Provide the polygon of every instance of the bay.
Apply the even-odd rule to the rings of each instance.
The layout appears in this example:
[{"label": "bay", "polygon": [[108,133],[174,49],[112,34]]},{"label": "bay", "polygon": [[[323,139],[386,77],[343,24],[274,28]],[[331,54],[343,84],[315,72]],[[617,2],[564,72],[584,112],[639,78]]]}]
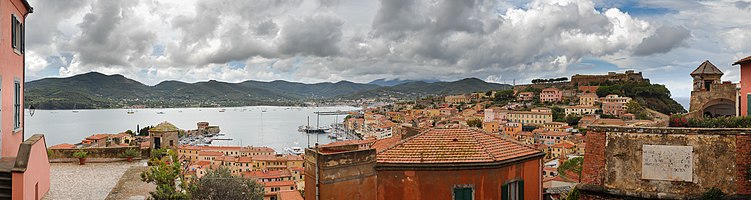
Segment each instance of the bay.
[{"label": "bay", "polygon": [[[288,107],[266,106],[253,106],[251,107],[212,108],[171,108],[159,109],[155,108],[143,109],[133,109],[134,114],[127,114],[128,109],[113,109],[79,110],[75,112],[71,110],[36,110],[33,116],[30,116],[27,109],[25,119],[25,133],[27,138],[36,133],[44,133],[48,146],[64,143],[78,144],[86,137],[99,133],[118,133],[128,130],[135,130],[138,126],[142,127],[156,125],[161,122],[167,121],[184,130],[190,130],[198,128],[196,122],[205,121],[213,125],[218,125],[222,131],[232,141],[216,141],[211,145],[264,146],[270,147],[283,154],[285,147],[296,146],[307,147],[306,143],[313,147],[318,139],[319,144],[325,144],[333,141],[324,134],[306,134],[298,132],[298,126],[306,124],[309,116],[311,126],[315,126],[317,115],[313,112],[322,111],[350,111],[358,108],[346,106],[324,107]],[[321,115],[319,125],[327,127],[337,120],[342,121],[345,116],[325,116]],[[223,108],[225,112],[220,112]],[[310,140],[308,144],[308,135]]]}]

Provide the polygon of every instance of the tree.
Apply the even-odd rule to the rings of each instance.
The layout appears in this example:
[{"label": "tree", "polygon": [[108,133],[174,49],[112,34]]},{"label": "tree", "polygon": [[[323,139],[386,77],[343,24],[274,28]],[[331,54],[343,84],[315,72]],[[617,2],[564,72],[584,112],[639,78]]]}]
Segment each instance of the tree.
[{"label": "tree", "polygon": [[567,115],[565,118],[565,122],[572,126],[578,125],[579,120],[583,117],[575,115],[571,114],[573,115]]},{"label": "tree", "polygon": [[494,103],[501,104],[506,103],[515,99],[514,92],[513,90],[500,90],[502,91],[497,91],[494,97],[493,98]]},{"label": "tree", "polygon": [[227,199],[250,200],[262,200],[264,196],[264,187],[254,180],[232,175],[229,169],[222,167],[214,170],[208,170],[206,175],[192,183],[189,189],[192,199]]},{"label": "tree", "polygon": [[626,104],[627,108],[627,112],[635,115],[636,119],[643,120],[647,120],[651,119],[651,118],[649,114],[644,107],[640,105],[637,101],[633,100],[632,100],[627,103]]},{"label": "tree", "polygon": [[583,157],[576,157],[565,161],[566,162],[560,164],[557,170],[559,175],[560,176],[569,178],[568,176],[568,172],[573,172],[573,174],[577,176],[575,178],[580,180],[581,176],[582,170]]},{"label": "tree", "polygon": [[551,108],[552,112],[553,121],[560,122],[564,122],[565,120],[565,111],[563,108],[556,106],[555,106]]},{"label": "tree", "polygon": [[141,173],[141,180],[148,183],[155,183],[157,186],[157,190],[153,192],[150,192],[152,198],[159,200],[175,200],[190,199],[187,194],[177,191],[175,182],[180,172],[180,164],[176,162],[169,162],[174,157],[170,156],[164,156],[159,158],[155,157],[156,161],[152,163],[153,166],[146,171]]},{"label": "tree", "polygon": [[482,127],[482,121],[480,119],[474,118],[475,119],[471,119],[467,121],[467,125],[471,127],[483,128]]}]

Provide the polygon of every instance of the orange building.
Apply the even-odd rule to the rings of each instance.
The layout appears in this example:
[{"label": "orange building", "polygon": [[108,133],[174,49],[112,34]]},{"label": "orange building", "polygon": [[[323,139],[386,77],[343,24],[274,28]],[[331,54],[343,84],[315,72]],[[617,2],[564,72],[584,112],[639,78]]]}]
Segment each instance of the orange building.
[{"label": "orange building", "polygon": [[544,153],[504,139],[499,136],[468,129],[430,129],[411,137],[396,137],[407,138],[399,142],[388,141],[389,146],[377,142],[370,149],[362,149],[355,146],[346,146],[329,149],[325,148],[307,149],[306,156],[306,180],[305,199],[406,199],[464,200],[479,199],[542,199],[542,160]]},{"label": "orange building", "polygon": [[751,56],[748,56],[733,63],[733,65],[740,65],[740,72],[741,76],[740,85],[740,104],[739,102],[740,113],[738,113],[742,116],[748,116],[749,112],[749,108],[751,108],[748,103],[748,100],[751,95]]},{"label": "orange building", "polygon": [[0,189],[0,196],[4,199],[41,199],[50,189],[50,168],[44,135],[36,134],[23,141],[26,137],[24,130],[24,111],[25,105],[24,101],[25,65],[25,20],[28,14],[32,13],[33,9],[26,0],[0,0],[0,50],[0,88],[1,93],[0,110],[0,131],[2,143],[0,165]]}]

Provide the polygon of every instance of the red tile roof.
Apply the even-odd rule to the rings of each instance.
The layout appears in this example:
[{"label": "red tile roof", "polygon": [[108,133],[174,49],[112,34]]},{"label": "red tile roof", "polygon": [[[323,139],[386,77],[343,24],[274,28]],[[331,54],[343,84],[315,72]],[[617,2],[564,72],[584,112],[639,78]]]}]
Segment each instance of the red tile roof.
[{"label": "red tile roof", "polygon": [[76,148],[76,146],[72,144],[65,143],[61,143],[63,144],[60,144],[49,147],[49,149],[71,149]]},{"label": "red tile roof", "polygon": [[560,148],[571,149],[575,147],[575,145],[567,142],[563,142],[553,145],[553,148]]},{"label": "red tile roof", "polygon": [[361,145],[375,142],[375,140],[373,139],[367,139],[365,140],[350,140],[334,142],[322,145],[319,145],[319,147],[333,147],[337,146],[354,145]]},{"label": "red tile roof", "polygon": [[210,151],[200,151],[198,154],[198,156],[223,156],[224,154],[222,152]]},{"label": "red tile roof", "polygon": [[496,162],[514,158],[538,153],[538,151],[510,141],[508,141],[497,136],[480,132],[475,130],[465,129],[431,129],[410,138],[377,154],[377,161],[380,163],[466,163],[489,162]]},{"label": "red tile roof", "polygon": [[265,171],[258,170],[254,171],[249,171],[241,172],[242,176],[248,178],[254,178],[258,179],[269,178],[274,178],[291,177],[291,174],[289,170],[277,170]]},{"label": "red tile roof", "polygon": [[279,199],[282,200],[304,200],[304,199],[299,191],[289,190],[291,191],[280,191],[279,194]]},{"label": "red tile roof", "polygon": [[751,62],[751,56],[750,56],[743,58],[739,60],[734,63],[733,64],[733,65],[737,65],[749,62]]},{"label": "red tile roof", "polygon": [[371,147],[372,148],[376,150],[376,152],[380,152],[399,143],[401,141],[400,139],[401,137],[395,135],[395,136],[390,137],[377,140]]},{"label": "red tile roof", "polygon": [[95,134],[93,135],[88,137],[85,139],[92,140],[98,140],[107,138],[109,134]]},{"label": "red tile roof", "polygon": [[262,182],[262,184],[266,187],[283,186],[295,186],[295,181],[291,180],[287,180],[289,181],[278,181],[266,182]]}]

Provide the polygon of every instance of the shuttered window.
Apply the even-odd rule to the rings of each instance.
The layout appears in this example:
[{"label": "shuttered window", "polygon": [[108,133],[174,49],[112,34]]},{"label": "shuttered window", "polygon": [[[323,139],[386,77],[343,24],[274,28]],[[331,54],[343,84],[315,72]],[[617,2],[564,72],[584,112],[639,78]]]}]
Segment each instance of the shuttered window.
[{"label": "shuttered window", "polygon": [[501,199],[504,200],[523,200],[524,198],[524,187],[523,180],[517,180],[519,181],[515,181],[504,184],[501,189]]},{"label": "shuttered window", "polygon": [[461,187],[459,188],[454,188],[453,192],[454,200],[473,200],[473,188],[467,187]]}]

